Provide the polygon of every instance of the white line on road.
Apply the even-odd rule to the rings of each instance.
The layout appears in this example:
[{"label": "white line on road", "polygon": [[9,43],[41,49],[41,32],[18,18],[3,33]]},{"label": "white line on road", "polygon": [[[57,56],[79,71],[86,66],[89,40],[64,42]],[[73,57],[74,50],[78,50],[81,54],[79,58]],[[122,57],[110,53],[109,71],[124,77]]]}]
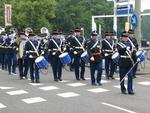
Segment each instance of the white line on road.
[{"label": "white line on road", "polygon": [[79,83],[73,83],[69,84],[66,84],[73,87],[77,87],[86,85],[87,84]]},{"label": "white line on road", "polygon": [[0,110],[2,108],[6,108],[6,106],[1,103],[0,104]]},{"label": "white line on road", "polygon": [[7,94],[12,95],[16,95],[27,94],[29,92],[22,90],[18,90],[14,91],[6,92]]},{"label": "white line on road", "polygon": [[22,101],[28,104],[37,103],[46,101],[48,101],[40,97],[36,97],[32,98],[22,99]]},{"label": "white line on road", "polygon": [[53,86],[46,86],[44,87],[39,87],[39,89],[46,91],[58,89],[60,88]]},{"label": "white line on road", "polygon": [[136,112],[123,108],[122,108],[118,106],[107,103],[103,102],[101,104],[108,106],[113,108],[118,109],[122,111],[124,111],[130,113],[136,113]]},{"label": "white line on road", "polygon": [[64,98],[68,98],[72,97],[81,96],[79,94],[72,92],[68,92],[64,93],[61,93],[56,95],[60,96]]},{"label": "white line on road", "polygon": [[9,89],[13,89],[15,87],[8,87],[0,86],[0,89],[5,90]]}]

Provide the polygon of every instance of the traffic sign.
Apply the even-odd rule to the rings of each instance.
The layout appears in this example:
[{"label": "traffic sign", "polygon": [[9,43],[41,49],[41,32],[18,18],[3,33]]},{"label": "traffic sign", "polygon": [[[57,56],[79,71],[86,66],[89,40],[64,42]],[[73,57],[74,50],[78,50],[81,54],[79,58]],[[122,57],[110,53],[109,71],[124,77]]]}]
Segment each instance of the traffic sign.
[{"label": "traffic sign", "polygon": [[132,28],[135,29],[137,27],[138,23],[138,18],[136,14],[134,13],[131,18],[131,20]]}]

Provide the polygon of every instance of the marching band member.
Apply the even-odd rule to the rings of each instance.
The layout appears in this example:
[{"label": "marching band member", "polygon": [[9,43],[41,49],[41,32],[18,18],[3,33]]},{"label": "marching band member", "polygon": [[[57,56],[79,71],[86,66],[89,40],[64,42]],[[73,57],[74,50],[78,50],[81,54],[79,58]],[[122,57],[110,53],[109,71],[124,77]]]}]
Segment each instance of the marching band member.
[{"label": "marching band member", "polygon": [[71,56],[71,63],[69,65],[70,71],[73,71],[74,69],[74,61],[73,52],[73,48],[71,46],[71,41],[74,35],[74,32],[71,30],[69,34],[66,38],[66,43],[67,53],[68,51],[70,58]]},{"label": "marching band member", "polygon": [[5,61],[4,63],[5,59],[4,61],[5,55],[4,45],[5,43],[4,39],[5,33],[3,32],[1,32],[0,37],[0,61],[1,69],[4,70],[5,69],[4,67]]},{"label": "marching band member", "polygon": [[[110,35],[111,33],[111,38],[114,42],[114,49],[113,47],[114,53],[117,52],[117,44],[118,42],[117,37],[115,32],[111,32]],[[112,65],[111,69],[112,67],[112,72],[110,74],[111,77],[114,78],[114,73],[116,72],[117,68],[117,63],[113,62],[112,61]]]},{"label": "marching band member", "polygon": [[[134,35],[134,30],[130,29],[129,28],[128,34],[129,32],[129,40],[133,48],[132,52],[133,51],[132,57],[134,61],[135,64],[137,62],[137,58],[136,53],[137,52],[139,47],[138,48],[138,43]],[[133,69],[133,73],[132,71],[133,77],[134,78],[136,78],[136,73],[138,65],[137,63]]]},{"label": "marching band member", "polygon": [[39,70],[36,64],[35,65],[35,60],[38,56],[38,50],[39,44],[37,40],[34,40],[35,34],[32,32],[30,32],[29,35],[29,40],[26,42],[25,47],[25,52],[27,55],[27,56],[29,63],[30,73],[31,83],[35,83],[33,82],[38,83],[40,83],[39,78],[40,80],[39,74]]},{"label": "marching band member", "polygon": [[29,61],[25,60],[25,56],[26,57],[24,53],[25,51],[24,52],[25,48],[25,42],[26,44],[25,33],[24,32],[20,32],[19,35],[18,39],[19,37],[18,45],[18,61],[19,75],[20,79],[23,79],[24,76],[27,80],[27,74],[25,74],[29,71],[26,72],[26,68],[28,68],[28,65],[25,65],[29,63],[27,62]]},{"label": "marching band member", "polygon": [[122,33],[121,42],[118,43],[117,48],[120,55],[119,64],[119,74],[121,83],[120,86],[121,86],[121,90],[122,94],[126,94],[126,89],[124,85],[124,79],[123,79],[126,75],[128,71],[128,83],[127,87],[128,93],[129,94],[133,95],[134,94],[133,89],[133,84],[132,75],[132,71],[129,72],[129,71],[133,65],[134,63],[131,57],[132,53],[132,48],[133,50],[131,43],[129,41],[128,33],[126,32],[124,32]]},{"label": "marching band member", "polygon": [[[96,84],[95,82],[96,80],[98,85],[103,85],[101,84],[102,70],[102,58],[101,49],[100,42],[97,38],[97,33],[95,32],[93,32],[91,38],[87,43],[88,55],[89,53],[90,61],[90,67],[91,79],[91,83],[92,85],[96,85]],[[95,74],[95,73],[96,69],[98,71],[97,73],[97,77],[95,81]]]},{"label": "marching band member", "polygon": [[[84,74],[85,72],[85,62],[81,60],[81,54],[85,51],[84,46],[84,42],[85,40],[83,36],[81,36],[81,30],[78,28],[76,28],[74,32],[75,32],[75,37],[74,35],[71,41],[71,45],[73,49],[74,58],[74,62],[75,74],[76,80],[81,80],[79,79],[85,80]],[[79,68],[81,67],[81,72],[79,72]]]},{"label": "marching band member", "polygon": [[6,53],[7,57],[5,58],[7,58],[6,63],[7,61],[9,75],[13,74],[14,75],[18,75],[16,73],[17,59],[16,55],[17,41],[16,37],[13,37],[12,33],[10,36],[9,34],[6,40],[5,39],[6,43],[5,45],[6,47]]},{"label": "marching band member", "polygon": [[62,50],[62,42],[63,44],[62,40],[57,37],[58,33],[57,31],[53,31],[52,36],[48,43],[48,49],[50,53],[49,53],[51,57],[50,56],[51,60],[51,64],[53,73],[54,81],[59,82],[57,81],[62,81],[62,64],[60,60],[59,55],[61,54]]},{"label": "marching band member", "polygon": [[110,78],[114,79],[113,75],[113,71],[114,69],[112,68],[116,68],[112,65],[114,64],[112,59],[111,58],[114,51],[114,44],[115,46],[114,40],[112,40],[111,36],[110,38],[110,33],[106,32],[105,33],[105,39],[102,40],[102,52],[104,53],[105,59],[105,64],[106,78],[107,79],[109,80]]},{"label": "marching band member", "polygon": [[44,57],[48,62],[48,55],[47,46],[47,42],[48,40],[46,38],[46,34],[45,33],[41,33],[40,36],[41,40],[40,41],[39,50],[42,52],[40,54],[44,56]]}]

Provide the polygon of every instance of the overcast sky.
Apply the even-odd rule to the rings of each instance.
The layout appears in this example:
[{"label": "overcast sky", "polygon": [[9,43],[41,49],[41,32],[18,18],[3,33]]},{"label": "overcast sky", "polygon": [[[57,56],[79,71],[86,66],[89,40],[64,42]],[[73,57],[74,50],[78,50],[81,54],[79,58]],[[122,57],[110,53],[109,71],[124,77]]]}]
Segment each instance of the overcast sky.
[{"label": "overcast sky", "polygon": [[141,8],[142,11],[146,9],[150,9],[150,0],[141,0],[142,7]]}]

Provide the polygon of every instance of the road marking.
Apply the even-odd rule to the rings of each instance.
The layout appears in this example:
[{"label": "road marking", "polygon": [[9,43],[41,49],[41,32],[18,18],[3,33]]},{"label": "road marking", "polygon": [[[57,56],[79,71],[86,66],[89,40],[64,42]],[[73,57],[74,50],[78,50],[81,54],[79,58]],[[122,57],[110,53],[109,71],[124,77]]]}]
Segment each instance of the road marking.
[{"label": "road marking", "polygon": [[46,86],[44,87],[39,87],[39,89],[46,91],[58,89],[60,88],[53,86]]},{"label": "road marking", "polygon": [[79,94],[72,92],[65,92],[67,93],[62,93],[56,94],[59,96],[65,98],[67,98],[79,96]]},{"label": "road marking", "polygon": [[64,83],[69,82],[69,80],[68,80],[63,80],[59,82]]},{"label": "road marking", "polygon": [[113,105],[108,103],[102,102],[101,104],[111,107],[116,109],[130,113],[136,113],[136,112],[126,109],[122,108],[118,106]]},{"label": "road marking", "polygon": [[1,103],[0,104],[0,109],[5,108],[7,107]]},{"label": "road marking", "polygon": [[5,90],[9,89],[13,89],[15,87],[6,87],[0,86],[0,89]]},{"label": "road marking", "polygon": [[[120,88],[120,85],[116,85],[113,87],[117,88]],[[125,88],[127,88],[127,85],[125,85]]]},{"label": "road marking", "polygon": [[6,92],[7,94],[12,95],[16,95],[27,94],[29,92],[22,90],[15,90],[17,91],[12,91]]},{"label": "road marking", "polygon": [[39,83],[29,83],[30,85],[35,86],[40,86],[45,84]]},{"label": "road marking", "polygon": [[150,85],[150,82],[149,81],[145,81],[143,82],[138,82],[138,84],[148,86]]},{"label": "road marking", "polygon": [[95,89],[91,89],[87,90],[90,92],[97,93],[105,92],[109,91],[109,90],[101,88],[93,88]]},{"label": "road marking", "polygon": [[88,77],[84,79],[88,80],[92,80],[91,79],[90,77]]},{"label": "road marking", "polygon": [[22,101],[28,104],[37,103],[46,101],[48,101],[40,97],[36,97],[32,98],[22,99]]},{"label": "road marking", "polygon": [[108,83],[112,81],[102,80],[101,81],[102,85],[104,83]]},{"label": "road marking", "polygon": [[[115,78],[115,79],[120,81],[120,78]],[[128,80],[126,76],[125,79],[126,80]]]},{"label": "road marking", "polygon": [[69,84],[66,84],[73,87],[77,87],[86,85],[87,84],[79,83],[73,83]]}]

